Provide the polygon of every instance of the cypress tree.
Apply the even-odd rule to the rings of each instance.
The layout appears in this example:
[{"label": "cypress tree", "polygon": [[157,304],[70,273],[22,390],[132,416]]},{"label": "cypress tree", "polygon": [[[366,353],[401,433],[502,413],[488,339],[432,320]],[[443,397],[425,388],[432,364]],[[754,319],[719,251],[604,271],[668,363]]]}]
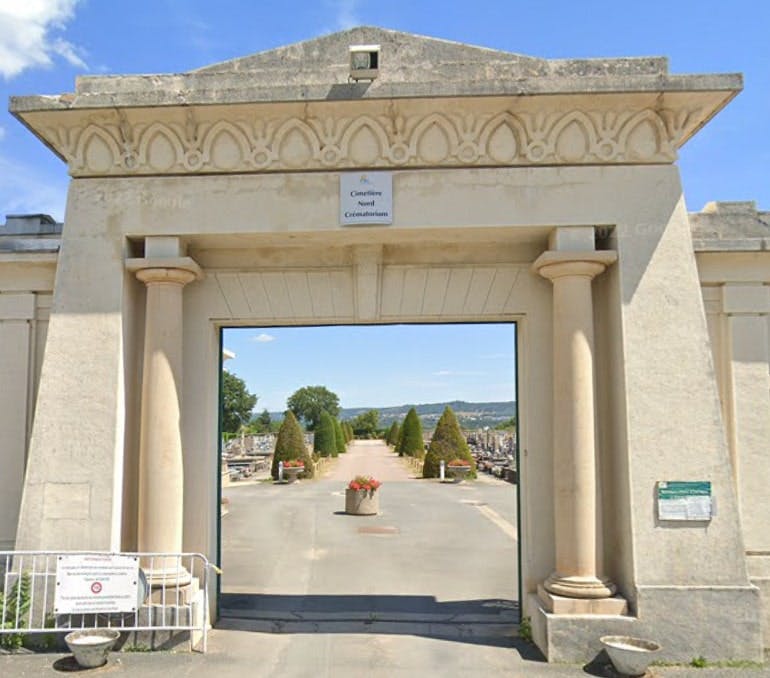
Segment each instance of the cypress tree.
[{"label": "cypress tree", "polygon": [[458,458],[467,461],[471,468],[470,477],[475,477],[475,463],[454,413],[451,408],[447,406],[438,422],[430,443],[423,466],[423,478],[435,478],[440,476],[440,461],[443,460],[447,463]]},{"label": "cypress tree", "polygon": [[394,420],[389,429],[386,436],[386,440],[387,444],[395,446],[398,442],[399,438],[399,426],[398,422]]},{"label": "cypress tree", "polygon": [[352,441],[354,437],[352,426],[348,420],[343,423],[343,429],[345,433],[346,442]]},{"label": "cypress tree", "polygon": [[278,480],[278,461],[300,460],[304,462],[305,470],[301,477],[306,478],[313,477],[314,473],[313,462],[305,444],[303,432],[295,416],[291,411],[287,411],[277,435],[271,470],[272,479]]},{"label": "cypress tree", "polygon": [[424,457],[424,445],[422,427],[419,417],[417,415],[415,408],[411,408],[408,413],[401,428],[398,442],[396,450],[400,456],[411,456],[420,459]]},{"label": "cypress tree", "polygon": [[316,427],[314,433],[314,453],[321,457],[337,457],[337,452],[334,428],[334,423],[331,416],[325,411],[321,413],[319,422]]},{"label": "cypress tree", "polygon": [[346,442],[345,435],[343,431],[342,426],[339,420],[335,418],[333,421],[334,425],[335,436],[336,450],[338,454],[345,453],[346,451]]}]

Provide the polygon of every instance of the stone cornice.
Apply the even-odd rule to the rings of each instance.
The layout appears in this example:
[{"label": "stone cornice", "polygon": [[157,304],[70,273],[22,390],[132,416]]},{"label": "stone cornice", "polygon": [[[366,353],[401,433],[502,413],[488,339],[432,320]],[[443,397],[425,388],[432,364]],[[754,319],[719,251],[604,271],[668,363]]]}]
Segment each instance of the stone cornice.
[{"label": "stone cornice", "polygon": [[678,148],[728,100],[722,92],[659,95],[641,94],[507,98],[503,97],[275,104],[233,104],[214,106],[94,110],[41,111],[19,114],[25,123],[68,164],[72,177],[83,177],[341,170],[379,168],[485,167],[602,164],[658,164],[675,162]]}]

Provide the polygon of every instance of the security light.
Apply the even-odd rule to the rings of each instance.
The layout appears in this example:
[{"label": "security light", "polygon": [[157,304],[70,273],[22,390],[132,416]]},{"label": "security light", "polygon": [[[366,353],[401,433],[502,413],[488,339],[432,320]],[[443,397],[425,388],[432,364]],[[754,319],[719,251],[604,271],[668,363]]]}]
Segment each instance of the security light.
[{"label": "security light", "polygon": [[355,45],[349,47],[350,61],[350,78],[353,80],[372,80],[377,77],[379,70],[379,59],[380,45]]}]

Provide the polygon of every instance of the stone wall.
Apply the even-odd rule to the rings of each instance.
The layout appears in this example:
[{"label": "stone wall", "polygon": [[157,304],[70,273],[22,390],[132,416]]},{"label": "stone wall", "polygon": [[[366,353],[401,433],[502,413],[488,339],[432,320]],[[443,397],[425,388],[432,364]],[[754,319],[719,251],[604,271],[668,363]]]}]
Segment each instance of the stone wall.
[{"label": "stone wall", "polygon": [[758,212],[753,202],[738,203],[709,203],[702,212],[691,216],[694,246],[696,251],[722,413],[732,466],[733,477],[738,493],[741,522],[746,552],[746,563],[751,581],[759,588],[763,598],[765,646],[770,646],[770,527],[766,519],[766,506],[770,475],[768,443],[770,439],[770,250],[770,212]]},{"label": "stone wall", "polygon": [[61,225],[43,215],[32,215],[28,217],[8,217],[7,222],[0,225],[0,385],[0,469],[0,550],[14,548],[29,438],[31,432],[36,394],[50,311]]}]

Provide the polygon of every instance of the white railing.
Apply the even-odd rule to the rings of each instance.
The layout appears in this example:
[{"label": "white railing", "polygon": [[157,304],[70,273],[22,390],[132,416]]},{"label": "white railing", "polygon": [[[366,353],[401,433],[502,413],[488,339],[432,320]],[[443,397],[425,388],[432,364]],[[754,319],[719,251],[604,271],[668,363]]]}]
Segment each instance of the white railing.
[{"label": "white railing", "polygon": [[[26,634],[67,632],[75,629],[96,628],[111,628],[127,633],[166,632],[170,640],[175,633],[189,632],[190,650],[206,651],[209,620],[208,602],[210,570],[217,570],[203,555],[195,553],[117,553],[90,551],[0,551],[0,647],[18,646]],[[57,586],[63,584],[59,566],[65,557],[109,557],[136,558],[140,566],[136,583],[137,599],[135,605],[129,604],[130,611],[110,612],[109,606],[100,610],[98,601],[80,601],[79,609],[87,611],[61,613],[55,606]],[[151,576],[148,584],[144,572],[155,572],[180,573],[189,583],[179,586],[179,577],[166,577],[167,582],[159,582]]]}]

